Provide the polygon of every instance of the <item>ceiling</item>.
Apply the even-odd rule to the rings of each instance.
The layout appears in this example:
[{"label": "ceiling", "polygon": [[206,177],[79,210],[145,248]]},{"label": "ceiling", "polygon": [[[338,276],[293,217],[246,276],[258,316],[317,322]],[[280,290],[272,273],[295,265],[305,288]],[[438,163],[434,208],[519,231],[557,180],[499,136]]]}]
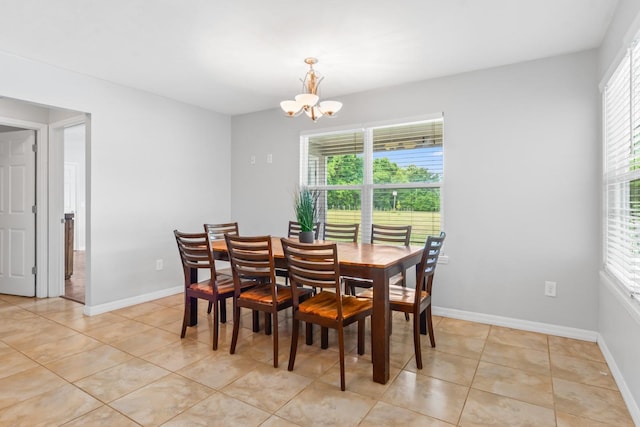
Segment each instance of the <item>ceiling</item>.
[{"label": "ceiling", "polygon": [[306,73],[305,57],[314,56],[320,60],[315,69],[326,78],[320,86],[321,98],[326,99],[377,88],[589,49],[600,46],[618,0],[326,0],[322,2],[305,2],[298,0],[188,0],[0,0],[0,50],[106,80],[147,91],[223,113],[234,115],[277,107],[282,99],[290,99],[301,90],[300,78]]}]

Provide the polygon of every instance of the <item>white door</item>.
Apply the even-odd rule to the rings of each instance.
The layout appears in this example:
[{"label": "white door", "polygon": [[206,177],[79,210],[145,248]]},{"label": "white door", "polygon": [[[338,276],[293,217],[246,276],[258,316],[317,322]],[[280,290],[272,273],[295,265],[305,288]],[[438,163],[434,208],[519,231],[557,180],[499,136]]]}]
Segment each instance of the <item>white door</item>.
[{"label": "white door", "polygon": [[31,270],[35,265],[35,215],[32,210],[35,203],[35,153],[32,148],[35,143],[35,131],[26,130],[0,133],[0,293],[27,296],[35,296],[35,276]]}]

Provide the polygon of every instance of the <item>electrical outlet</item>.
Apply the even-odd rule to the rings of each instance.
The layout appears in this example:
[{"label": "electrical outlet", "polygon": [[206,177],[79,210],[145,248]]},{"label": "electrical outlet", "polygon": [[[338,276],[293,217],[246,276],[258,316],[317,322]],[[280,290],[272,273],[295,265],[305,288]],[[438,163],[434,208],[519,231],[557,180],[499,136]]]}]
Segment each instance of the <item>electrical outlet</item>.
[{"label": "electrical outlet", "polygon": [[161,259],[157,259],[156,262],[156,270],[158,271],[163,270],[163,260]]},{"label": "electrical outlet", "polygon": [[272,154],[267,154],[266,162],[270,164],[271,163],[273,162],[273,158]]},{"label": "electrical outlet", "polygon": [[250,158],[250,164],[256,164],[256,159],[255,155],[252,155]]},{"label": "electrical outlet", "polygon": [[544,292],[545,296],[556,297],[557,286],[556,282],[549,281],[545,281],[545,285]]}]

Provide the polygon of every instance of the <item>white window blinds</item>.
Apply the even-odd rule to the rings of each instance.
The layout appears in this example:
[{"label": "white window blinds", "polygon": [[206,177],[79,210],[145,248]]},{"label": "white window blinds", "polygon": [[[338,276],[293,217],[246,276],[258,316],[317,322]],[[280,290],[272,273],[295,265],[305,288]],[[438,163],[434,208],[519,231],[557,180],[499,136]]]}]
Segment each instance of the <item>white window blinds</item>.
[{"label": "white window blinds", "polygon": [[605,238],[604,254],[605,258],[605,269],[611,274],[634,295],[640,291],[640,45],[636,44],[626,55],[610,79],[604,91],[604,141],[605,145],[604,184],[606,211]]}]

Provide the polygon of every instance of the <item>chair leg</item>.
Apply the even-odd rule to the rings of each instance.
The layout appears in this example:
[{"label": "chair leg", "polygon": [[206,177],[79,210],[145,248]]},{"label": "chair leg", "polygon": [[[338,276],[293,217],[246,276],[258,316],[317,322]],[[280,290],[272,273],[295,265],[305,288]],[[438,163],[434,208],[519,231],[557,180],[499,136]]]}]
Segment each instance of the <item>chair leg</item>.
[{"label": "chair leg", "polygon": [[235,302],[234,303],[234,323],[232,339],[230,350],[230,354],[234,354],[235,352],[238,336],[239,332],[240,316],[240,306],[239,308]]},{"label": "chair leg", "polygon": [[419,314],[420,320],[420,333],[423,335],[427,335],[427,319],[426,310]]},{"label": "chair leg", "polygon": [[[403,268],[402,274],[403,276],[401,287],[406,287],[406,269]],[[406,313],[405,311],[405,320],[408,322],[410,320],[409,313]]]},{"label": "chair leg", "polygon": [[213,301],[209,301],[208,305],[207,314],[210,314],[212,310]]},{"label": "chair leg", "polygon": [[252,329],[254,333],[259,331],[259,312],[255,310],[252,313],[253,327]]},{"label": "chair leg", "polygon": [[[270,313],[266,312],[264,313],[265,319],[265,335],[271,335],[272,331],[272,321],[271,323],[272,318]],[[276,326],[277,328],[277,324],[276,322]]]},{"label": "chair leg", "polygon": [[226,323],[227,318],[226,313],[227,315],[226,304],[226,299],[222,299],[221,301],[220,299],[220,322],[222,323]]},{"label": "chair leg", "polygon": [[313,324],[309,322],[305,322],[306,329],[305,333],[306,343],[308,345],[312,345],[313,343]]},{"label": "chair leg", "polygon": [[213,306],[212,325],[212,342],[213,342],[212,346],[213,350],[217,350],[218,344],[219,329],[219,324],[218,320],[219,314],[218,304],[216,301]]},{"label": "chair leg", "polygon": [[190,298],[185,296],[185,307],[184,312],[183,323],[181,333],[181,338],[184,338],[186,334],[186,328],[190,318]]},{"label": "chair leg", "polygon": [[365,351],[364,347],[365,345],[365,319],[363,319],[358,321],[358,341],[357,350],[359,355],[363,355]]},{"label": "chair leg", "polygon": [[420,315],[417,315],[414,311],[413,328],[414,344],[414,348],[416,363],[418,370],[423,368],[422,362],[420,342]]},{"label": "chair leg", "polygon": [[344,332],[343,327],[341,324],[338,328],[339,348],[340,365],[340,369],[341,391],[345,391],[346,387],[345,372],[344,347]]},{"label": "chair leg", "polygon": [[436,346],[432,321],[431,304],[425,309],[426,315],[429,335],[430,339],[431,347],[435,347]]},{"label": "chair leg", "polygon": [[273,365],[276,369],[278,366],[278,325],[277,311],[270,315],[266,313],[270,320],[273,315],[273,321],[274,325],[273,332]]},{"label": "chair leg", "polygon": [[321,348],[323,349],[327,349],[328,347],[328,328],[326,327],[321,327]]},{"label": "chair leg", "polygon": [[[292,371],[294,367],[295,360],[297,349],[299,330],[299,325],[300,321],[294,318],[292,325],[292,331],[291,344],[289,362],[288,367],[288,371]],[[309,323],[306,324],[310,325]]]}]

